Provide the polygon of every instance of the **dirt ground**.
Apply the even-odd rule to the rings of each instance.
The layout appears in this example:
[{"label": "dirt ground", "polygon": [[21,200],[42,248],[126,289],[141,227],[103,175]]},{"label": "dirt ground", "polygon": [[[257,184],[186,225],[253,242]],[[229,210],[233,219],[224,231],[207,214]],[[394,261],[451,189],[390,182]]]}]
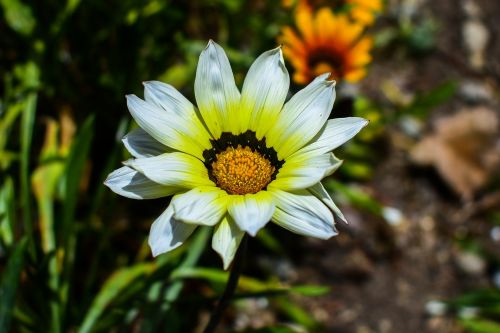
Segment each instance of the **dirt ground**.
[{"label": "dirt ground", "polygon": [[[480,193],[468,204],[457,196],[432,168],[417,167],[411,162],[407,152],[399,146],[397,133],[399,128],[386,128],[386,142],[384,162],[377,166],[374,179],[367,188],[382,204],[397,208],[404,217],[401,223],[393,225],[348,207],[342,207],[350,225],[339,225],[340,235],[326,242],[309,240],[304,246],[303,256],[300,261],[296,261],[298,273],[297,281],[312,281],[331,286],[333,292],[325,297],[302,300],[315,317],[325,323],[324,332],[350,333],[387,332],[462,332],[449,315],[431,317],[426,310],[426,304],[433,300],[447,300],[471,289],[491,286],[491,271],[482,258],[461,252],[456,241],[469,236],[477,237],[490,251],[500,252],[500,243],[493,241],[489,235],[491,227],[487,225],[481,213],[469,214],[468,209],[480,200],[485,193]],[[427,90],[446,80],[457,80],[460,89],[454,99],[435,109],[424,131],[432,130],[432,121],[463,107],[474,105],[487,105],[498,111],[498,100],[494,93],[475,99],[466,94],[469,85],[488,91],[495,91],[500,83],[500,48],[498,16],[500,12],[500,1],[475,1],[481,10],[479,17],[490,33],[485,55],[485,66],[481,69],[471,68],[462,30],[466,20],[465,1],[423,1],[420,10],[436,19],[440,28],[437,34],[437,50],[418,59],[405,59],[396,53],[374,62],[368,78],[362,85],[361,91],[374,98],[382,98],[379,87],[383,81],[391,80],[404,90]]]}]

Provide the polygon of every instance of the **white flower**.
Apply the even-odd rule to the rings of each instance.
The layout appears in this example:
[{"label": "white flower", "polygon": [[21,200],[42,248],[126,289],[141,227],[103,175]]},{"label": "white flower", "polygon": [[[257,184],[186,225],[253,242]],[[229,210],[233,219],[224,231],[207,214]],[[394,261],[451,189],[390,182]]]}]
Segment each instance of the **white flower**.
[{"label": "white flower", "polygon": [[333,173],[342,163],[330,152],[351,138],[368,123],[365,119],[353,117],[328,120],[335,97],[335,82],[326,80],[330,74],[321,75],[285,103],[289,87],[289,79],[280,48],[265,52],[253,63],[244,82],[241,94],[236,85],[228,59],[220,46],[211,41],[200,56],[195,81],[195,93],[198,109],[170,85],[155,81],[145,82],[145,101],[134,95],[127,95],[127,106],[140,127],[124,137],[123,142],[134,158],[125,162],[123,167],[110,174],[105,183],[116,193],[133,199],[148,199],[174,195],[169,206],[152,225],[149,242],[154,256],[170,251],[182,244],[199,225],[214,226],[212,246],[222,257],[225,270],[229,266],[245,232],[253,236],[270,221],[298,234],[326,239],[337,234],[333,215],[343,219],[342,214],[319,181]]}]

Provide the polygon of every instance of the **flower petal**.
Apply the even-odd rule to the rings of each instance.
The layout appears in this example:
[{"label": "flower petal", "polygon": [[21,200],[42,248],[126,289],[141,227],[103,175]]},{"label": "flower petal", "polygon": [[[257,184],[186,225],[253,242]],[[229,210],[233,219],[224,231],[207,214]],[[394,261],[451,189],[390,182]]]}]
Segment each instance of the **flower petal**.
[{"label": "flower petal", "polygon": [[250,68],[245,79],[242,92],[239,117],[243,125],[240,131],[245,132],[248,128],[256,132],[257,139],[261,139],[271,126],[275,123],[279,113],[282,108],[288,92],[290,81],[289,75],[284,63],[281,47],[265,52],[257,58]]},{"label": "flower petal", "polygon": [[225,270],[227,270],[233,259],[241,241],[245,233],[244,231],[240,230],[236,224],[231,217],[226,215],[226,216],[220,223],[216,225],[214,233],[212,240],[212,247],[221,257],[223,261],[223,266]]},{"label": "flower petal", "polygon": [[169,186],[180,188],[190,189],[201,186],[216,186],[209,178],[207,169],[199,159],[187,154],[179,152],[172,153],[167,153],[153,157],[145,158],[140,158],[124,162],[124,164],[140,172],[150,179],[157,183]]},{"label": "flower petal", "polygon": [[210,141],[211,137],[202,122],[201,117],[192,103],[172,86],[159,81],[148,81],[144,83],[145,89],[144,93],[146,101],[153,104],[171,114],[172,114],[179,118],[175,120],[177,124],[178,130],[185,134],[200,144],[204,149],[211,148]]},{"label": "flower petal", "polygon": [[240,94],[236,86],[229,61],[223,49],[217,44],[210,40],[205,50],[201,53],[197,69],[194,88],[196,101],[201,114],[208,128],[215,139],[218,139],[222,131],[229,131],[235,133],[238,128],[237,112],[240,99]]},{"label": "flower petal", "polygon": [[285,159],[302,147],[313,138],[324,125],[330,114],[335,97],[335,82],[326,80],[330,74],[325,74],[318,77],[307,86],[292,97],[284,106],[276,122],[266,135],[267,145],[274,148],[277,152],[280,159]]},{"label": "flower petal", "polygon": [[124,166],[112,172],[103,183],[116,193],[123,196],[134,199],[153,199],[171,195],[176,192],[176,188],[165,186],[154,182],[135,170],[126,166]]},{"label": "flower petal", "polygon": [[276,202],[276,209],[272,219],[275,223],[286,229],[298,234],[324,239],[327,239],[338,234],[334,224],[333,216],[330,210],[318,199],[307,191],[303,190],[292,193],[286,192],[279,190],[273,190],[272,193]]},{"label": "flower petal", "polygon": [[311,46],[316,44],[316,36],[314,30],[314,19],[311,10],[297,10],[295,20],[296,18],[296,24],[300,31],[303,37],[305,42]]},{"label": "flower petal", "polygon": [[176,195],[172,200],[171,206],[173,204],[176,219],[186,223],[193,224],[212,226],[220,222],[227,211],[227,204],[229,197],[226,192],[216,187],[199,187],[182,194]]},{"label": "flower petal", "polygon": [[275,180],[268,185],[269,188],[285,190],[304,189],[310,187],[319,182],[325,177],[332,174],[342,164],[342,160],[337,159],[332,153],[327,153],[329,154],[317,155],[308,154],[296,156],[287,160],[281,168],[278,173]]},{"label": "flower petal", "polygon": [[324,187],[321,182],[320,182],[307,189],[310,193],[317,197],[320,200],[339,218],[347,224],[348,223],[346,219],[341,211],[336,205]]},{"label": "flower petal", "polygon": [[151,228],[148,242],[153,254],[155,257],[160,254],[168,252],[180,246],[192,233],[196,229],[197,225],[186,224],[176,220],[173,216],[174,212],[172,205],[169,206],[155,221],[152,225]]},{"label": "flower petal", "polygon": [[320,155],[329,152],[343,144],[356,135],[362,128],[368,124],[368,121],[362,118],[356,117],[348,117],[329,120],[320,132],[311,141],[311,143],[305,146],[293,154],[291,157],[298,156],[304,154],[309,154]]},{"label": "flower petal", "polygon": [[134,95],[127,95],[127,103],[130,113],[139,125],[142,128],[162,144],[180,151],[188,153],[203,160],[203,151],[211,146],[207,135],[204,142],[198,141],[195,134],[198,129],[194,125],[190,124],[173,112],[164,110],[153,104],[146,102]]},{"label": "flower petal", "polygon": [[132,156],[137,158],[146,157],[150,157],[162,154],[166,152],[170,152],[173,150],[168,147],[162,144],[149,135],[148,133],[141,128],[136,128],[126,135],[122,140],[126,148]]},{"label": "flower petal", "polygon": [[255,194],[237,195],[231,196],[228,206],[228,211],[240,229],[247,232],[252,236],[255,236],[259,230],[269,222],[274,212],[275,206],[272,195],[266,191],[261,191]]}]

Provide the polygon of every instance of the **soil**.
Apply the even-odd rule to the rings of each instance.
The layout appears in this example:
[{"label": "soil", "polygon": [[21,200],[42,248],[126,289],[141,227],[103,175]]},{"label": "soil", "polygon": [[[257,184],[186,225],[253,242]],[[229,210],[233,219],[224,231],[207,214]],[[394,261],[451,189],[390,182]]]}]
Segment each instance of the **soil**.
[{"label": "soil", "polygon": [[[414,166],[408,156],[408,152],[397,146],[397,128],[386,128],[387,156],[377,167],[373,181],[365,188],[385,205],[399,209],[405,219],[397,225],[391,225],[383,220],[350,207],[342,207],[350,225],[339,224],[340,235],[328,241],[306,240],[300,261],[294,260],[298,274],[296,282],[330,285],[332,292],[325,297],[300,299],[311,313],[324,324],[323,332],[351,333],[388,332],[463,332],[451,315],[431,316],[426,312],[426,304],[433,300],[449,300],[469,290],[492,286],[488,264],[480,261],[477,269],[469,269],[471,264],[457,244],[459,240],[474,237],[493,253],[500,253],[500,244],[489,237],[490,226],[481,214],[465,215],[466,205],[444,182],[432,168],[424,169]],[[425,1],[420,10],[438,21],[441,28],[437,34],[437,49],[429,54],[406,60],[397,51],[384,59],[378,56],[360,90],[370,97],[381,99],[380,85],[387,79],[397,83],[404,91],[425,91],[447,80],[457,80],[459,85],[469,82],[497,87],[500,82],[500,44],[498,40],[500,1],[478,0],[482,21],[491,33],[485,55],[486,63],[483,70],[472,69],[468,63],[468,54],[462,40],[462,28],[465,18],[463,1]],[[433,120],[471,103],[459,93],[454,99],[433,110],[429,123]],[[484,103],[497,108],[499,102],[494,97]],[[480,193],[474,201],[482,199]]]}]

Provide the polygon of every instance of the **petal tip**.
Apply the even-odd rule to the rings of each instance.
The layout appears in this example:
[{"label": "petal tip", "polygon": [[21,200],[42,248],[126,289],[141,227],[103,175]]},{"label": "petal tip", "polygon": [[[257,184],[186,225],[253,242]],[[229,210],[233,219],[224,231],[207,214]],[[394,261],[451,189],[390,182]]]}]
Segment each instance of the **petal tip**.
[{"label": "petal tip", "polygon": [[219,45],[211,39],[210,38],[204,50],[206,51],[207,50],[213,47],[215,47]]},{"label": "petal tip", "polygon": [[150,244],[152,255],[154,257],[160,256],[159,255],[164,253],[164,251],[162,251],[159,249],[155,248]]},{"label": "petal tip", "polygon": [[142,101],[139,97],[134,94],[127,94],[126,96],[127,106],[138,105],[139,101]]},{"label": "petal tip", "polygon": [[122,161],[122,163],[123,165],[128,167],[133,168],[133,167],[135,164],[133,159],[129,159],[125,161]]},{"label": "petal tip", "polygon": [[255,237],[260,229],[256,229],[254,230],[248,229],[250,230],[245,230],[251,237]]},{"label": "petal tip", "polygon": [[313,82],[316,81],[327,81],[328,77],[330,77],[331,73],[330,72],[326,72],[326,73],[321,74],[316,77],[313,81]]},{"label": "petal tip", "polygon": [[223,258],[223,270],[227,271],[228,270],[231,263],[232,262],[226,262]]},{"label": "petal tip", "polygon": [[326,234],[322,235],[321,238],[325,240],[327,240],[331,238],[339,235],[339,233],[337,229],[336,229],[334,225],[332,225],[332,230]]}]

